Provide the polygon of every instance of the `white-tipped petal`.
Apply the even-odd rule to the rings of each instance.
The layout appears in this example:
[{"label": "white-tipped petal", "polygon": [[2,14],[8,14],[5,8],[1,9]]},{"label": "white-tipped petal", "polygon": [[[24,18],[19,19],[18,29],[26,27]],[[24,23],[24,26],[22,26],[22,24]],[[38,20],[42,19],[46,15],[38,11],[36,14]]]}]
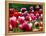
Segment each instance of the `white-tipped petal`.
[{"label": "white-tipped petal", "polygon": [[14,16],[9,18],[11,19],[10,20],[16,21],[16,17]]}]

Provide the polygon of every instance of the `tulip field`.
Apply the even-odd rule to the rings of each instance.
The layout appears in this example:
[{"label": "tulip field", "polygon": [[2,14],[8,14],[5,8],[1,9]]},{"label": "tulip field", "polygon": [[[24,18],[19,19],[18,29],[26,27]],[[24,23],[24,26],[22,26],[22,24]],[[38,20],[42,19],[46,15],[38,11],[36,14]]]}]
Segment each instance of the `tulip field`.
[{"label": "tulip field", "polygon": [[44,30],[43,26],[44,28],[43,17],[43,5],[37,4],[19,4],[13,3],[9,3],[9,26],[8,24],[9,28],[9,31],[16,32],[37,32],[41,31],[42,32]]}]

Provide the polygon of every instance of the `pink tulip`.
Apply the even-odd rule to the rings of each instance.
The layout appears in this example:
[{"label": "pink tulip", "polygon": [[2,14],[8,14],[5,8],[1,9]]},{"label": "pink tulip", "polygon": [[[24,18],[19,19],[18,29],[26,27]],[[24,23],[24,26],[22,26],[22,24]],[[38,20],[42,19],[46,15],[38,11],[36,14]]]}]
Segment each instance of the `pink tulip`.
[{"label": "pink tulip", "polygon": [[13,28],[11,24],[9,26],[9,30],[12,30]]},{"label": "pink tulip", "polygon": [[20,23],[23,23],[25,21],[25,17],[24,16],[20,17],[19,15],[18,19]]},{"label": "pink tulip", "polygon": [[36,16],[38,19],[39,17],[39,13],[37,11]]},{"label": "pink tulip", "polygon": [[22,31],[23,29],[23,25],[21,24],[20,23],[19,27]]},{"label": "pink tulip", "polygon": [[29,30],[32,30],[32,23],[29,23],[28,26],[29,26]]},{"label": "pink tulip", "polygon": [[11,21],[16,21],[17,18],[14,16],[12,17],[10,17],[10,21],[13,20]]},{"label": "pink tulip", "polygon": [[19,25],[19,28],[22,30],[24,30],[25,27],[25,31],[27,26],[28,26],[27,22],[23,22],[25,23]]},{"label": "pink tulip", "polygon": [[21,12],[23,10],[26,10],[26,8],[21,8]]},{"label": "pink tulip", "polygon": [[31,16],[32,20],[36,20],[38,18],[35,16]]},{"label": "pink tulip", "polygon": [[12,16],[14,17],[10,17],[10,23],[12,26],[14,28],[18,26],[18,22],[16,18],[17,17]]},{"label": "pink tulip", "polygon": [[26,23],[21,24],[23,25],[23,30],[28,31],[29,31],[29,28],[28,23],[24,22]]}]

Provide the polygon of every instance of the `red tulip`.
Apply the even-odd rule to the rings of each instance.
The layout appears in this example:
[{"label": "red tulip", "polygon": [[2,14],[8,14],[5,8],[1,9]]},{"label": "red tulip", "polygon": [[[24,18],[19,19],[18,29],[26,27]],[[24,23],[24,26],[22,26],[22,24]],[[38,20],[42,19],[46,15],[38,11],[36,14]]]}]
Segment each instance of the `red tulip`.
[{"label": "red tulip", "polygon": [[22,12],[18,12],[18,16],[22,16]]},{"label": "red tulip", "polygon": [[39,13],[40,15],[43,14],[43,10],[41,9],[39,9]]},{"label": "red tulip", "polygon": [[14,14],[9,14],[9,18],[10,17],[14,16]]},{"label": "red tulip", "polygon": [[18,12],[14,12],[14,16],[17,17],[18,17]]},{"label": "red tulip", "polygon": [[14,13],[14,8],[10,8],[9,11],[9,16],[12,17]]},{"label": "red tulip", "polygon": [[15,9],[14,8],[10,8],[9,11],[10,14],[13,14]]}]

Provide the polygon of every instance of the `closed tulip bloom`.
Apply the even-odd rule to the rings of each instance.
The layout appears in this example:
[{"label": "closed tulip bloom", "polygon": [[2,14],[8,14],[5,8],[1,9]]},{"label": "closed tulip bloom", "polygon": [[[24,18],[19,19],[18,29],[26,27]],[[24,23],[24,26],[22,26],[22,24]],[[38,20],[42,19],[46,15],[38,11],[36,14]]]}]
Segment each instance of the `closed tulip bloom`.
[{"label": "closed tulip bloom", "polygon": [[11,21],[16,21],[17,18],[14,16],[12,17],[10,17],[10,21],[13,20]]},{"label": "closed tulip bloom", "polygon": [[24,23],[22,24],[23,26],[23,30],[28,31],[29,31],[29,28],[28,23]]},{"label": "closed tulip bloom", "polygon": [[36,21],[34,24],[35,26],[39,26],[39,22]]},{"label": "closed tulip bloom", "polygon": [[15,18],[14,16],[10,18],[10,23],[12,26],[14,28],[18,26],[18,21],[17,23],[16,16]]},{"label": "closed tulip bloom", "polygon": [[19,27],[22,31],[23,29],[23,25],[21,24],[20,23]]},{"label": "closed tulip bloom", "polygon": [[39,27],[39,30],[42,31],[43,31],[43,27]]},{"label": "closed tulip bloom", "polygon": [[21,8],[22,13],[23,13],[28,9],[25,8]]},{"label": "closed tulip bloom", "polygon": [[25,21],[25,17],[24,16],[20,17],[19,15],[18,19],[20,23],[23,23]]},{"label": "closed tulip bloom", "polygon": [[35,16],[31,16],[32,20],[36,20],[38,18]]},{"label": "closed tulip bloom", "polygon": [[18,12],[18,16],[22,16],[22,12]]},{"label": "closed tulip bloom", "polygon": [[43,22],[41,20],[40,25],[42,28],[43,26]]},{"label": "closed tulip bloom", "polygon": [[30,32],[32,29],[32,23],[29,23],[28,25],[29,27]]},{"label": "closed tulip bloom", "polygon": [[9,11],[9,16],[12,17],[14,13],[14,8],[10,8]]}]

